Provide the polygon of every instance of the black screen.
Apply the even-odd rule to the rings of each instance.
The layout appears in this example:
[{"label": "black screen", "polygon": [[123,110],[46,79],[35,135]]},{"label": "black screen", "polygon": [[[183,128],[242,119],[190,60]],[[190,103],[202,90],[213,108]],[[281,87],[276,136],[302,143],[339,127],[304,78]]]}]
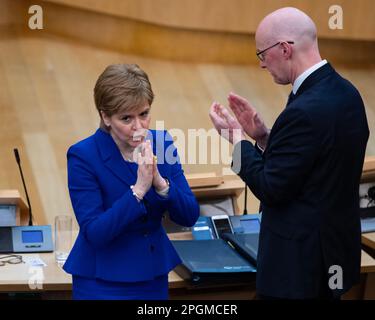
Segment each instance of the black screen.
[{"label": "black screen", "polygon": [[213,224],[214,223],[218,234],[218,238],[222,238],[222,234],[225,233],[232,233],[232,231],[230,225],[229,219],[225,218],[226,219],[221,219],[213,220]]}]

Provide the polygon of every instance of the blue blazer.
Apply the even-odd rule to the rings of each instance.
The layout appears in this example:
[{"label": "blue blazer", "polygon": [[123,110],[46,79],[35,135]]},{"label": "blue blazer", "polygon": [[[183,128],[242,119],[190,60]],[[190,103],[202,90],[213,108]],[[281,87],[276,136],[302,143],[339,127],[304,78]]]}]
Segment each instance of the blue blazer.
[{"label": "blue blazer", "polygon": [[287,298],[310,298],[318,296],[322,278],[326,285],[331,276],[338,272],[334,269],[329,274],[329,267],[336,265],[341,266],[343,273],[343,288],[335,290],[334,294],[342,294],[359,281],[361,252],[361,239],[359,205],[359,185],[369,132],[364,105],[360,95],[351,83],[341,77],[330,65],[326,64],[311,74],[302,84],[297,93],[277,119],[271,130],[267,147],[263,155],[249,141],[244,141],[234,147],[234,161],[241,161],[242,166],[239,174],[263,205],[263,211],[259,243],[257,277],[257,292],[264,295]]},{"label": "blue blazer", "polygon": [[[142,202],[138,202],[132,193],[130,186],[136,183],[138,165],[124,161],[118,148],[110,134],[98,129],[95,134],[69,148],[67,155],[68,167],[68,185],[72,204],[80,229],[77,239],[64,266],[64,270],[73,275],[119,282],[131,282],[152,280],[157,276],[166,274],[181,262],[161,223],[162,215],[168,211],[172,221],[187,227],[194,225],[199,215],[199,206],[185,178],[179,160],[174,164],[158,164],[159,173],[170,181],[169,197],[165,198],[158,195],[153,187],[147,193]],[[165,131],[152,131],[154,154],[158,155],[158,162],[166,153],[178,160],[178,155],[172,139]]]}]

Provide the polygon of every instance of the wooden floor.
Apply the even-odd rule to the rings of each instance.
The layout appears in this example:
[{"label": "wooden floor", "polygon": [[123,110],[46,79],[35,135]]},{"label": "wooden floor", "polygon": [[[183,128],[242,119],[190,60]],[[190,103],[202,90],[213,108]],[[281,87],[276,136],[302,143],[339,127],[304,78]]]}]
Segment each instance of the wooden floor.
[{"label": "wooden floor", "polygon": [[[66,151],[70,145],[94,132],[98,125],[99,119],[92,99],[93,87],[98,76],[109,63],[137,63],[149,74],[156,97],[152,109],[152,127],[156,127],[154,122],[164,120],[166,129],[180,128],[187,134],[189,129],[211,129],[211,124],[208,115],[209,106],[213,100],[225,103],[227,94],[233,91],[248,98],[257,108],[270,128],[285,104],[291,86],[282,87],[274,84],[268,72],[260,69],[258,65],[228,65],[179,63],[126,55],[89,46],[49,35],[34,37],[25,36],[10,27],[0,27],[0,189],[18,189],[24,194],[20,177],[13,153],[13,148],[18,147],[20,153],[34,213],[39,223],[53,223],[54,216],[60,214],[72,214],[66,180]],[[370,128],[374,128],[375,120],[375,69],[364,66],[360,68],[337,66],[338,71],[356,85],[365,101]],[[185,164],[185,173],[192,173],[214,171],[222,175],[224,165]],[[371,133],[366,155],[375,155],[375,135]],[[258,202],[249,194],[249,212],[257,212]],[[240,207],[242,210],[242,198],[240,198]]]}]

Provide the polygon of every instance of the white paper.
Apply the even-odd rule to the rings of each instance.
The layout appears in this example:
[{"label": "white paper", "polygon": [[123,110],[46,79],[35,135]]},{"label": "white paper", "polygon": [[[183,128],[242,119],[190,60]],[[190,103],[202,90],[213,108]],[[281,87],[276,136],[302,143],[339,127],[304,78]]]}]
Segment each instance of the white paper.
[{"label": "white paper", "polygon": [[22,258],[25,263],[30,266],[47,266],[47,264],[37,255],[33,256],[23,256]]}]

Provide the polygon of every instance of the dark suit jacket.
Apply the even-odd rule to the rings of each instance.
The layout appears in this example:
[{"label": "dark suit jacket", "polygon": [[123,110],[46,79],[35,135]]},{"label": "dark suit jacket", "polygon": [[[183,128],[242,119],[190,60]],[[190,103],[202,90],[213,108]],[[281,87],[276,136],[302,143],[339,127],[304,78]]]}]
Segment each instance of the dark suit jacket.
[{"label": "dark suit jacket", "polygon": [[369,132],[364,105],[358,92],[351,83],[341,77],[330,65],[326,64],[314,72],[303,82],[294,99],[278,117],[270,133],[267,147],[263,155],[248,141],[243,141],[234,146],[233,163],[242,162],[239,174],[263,205],[263,211],[258,254],[257,291],[261,295],[289,298],[306,298],[318,296],[321,277],[329,277],[338,275],[336,267],[329,271],[329,267],[337,265],[341,267],[343,272],[343,290],[334,290],[333,294],[342,294],[359,280],[360,268],[361,243],[359,207],[359,185]]},{"label": "dark suit jacket", "polygon": [[[157,194],[153,186],[148,192],[142,202],[138,202],[132,193],[130,186],[135,184],[137,179],[137,164],[124,161],[118,148],[111,136],[98,128],[95,134],[72,146],[68,151],[68,184],[72,204],[80,228],[78,237],[63,269],[69,273],[89,278],[97,278],[110,281],[125,282],[146,281],[160,275],[165,275],[181,261],[161,224],[162,215],[168,210],[171,220],[182,225],[193,226],[199,215],[199,206],[184,176],[180,163],[169,164],[157,164],[160,174],[169,180],[170,186],[168,198],[164,198]],[[179,159],[171,137],[163,131],[152,131],[153,151],[158,157],[158,163],[168,154],[173,161]]]}]

